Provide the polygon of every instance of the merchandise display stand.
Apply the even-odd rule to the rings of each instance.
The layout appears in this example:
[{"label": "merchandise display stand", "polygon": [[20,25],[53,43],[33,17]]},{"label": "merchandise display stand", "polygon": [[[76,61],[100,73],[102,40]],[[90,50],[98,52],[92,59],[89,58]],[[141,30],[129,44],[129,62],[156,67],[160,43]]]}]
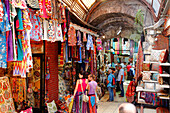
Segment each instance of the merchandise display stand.
[{"label": "merchandise display stand", "polygon": [[[142,92],[146,92],[157,93],[157,97],[158,95],[159,99],[170,100],[170,95],[167,93],[160,93],[160,92],[156,90],[156,84],[158,84],[158,81],[150,80],[143,80],[144,85],[146,83],[153,83],[154,85],[154,90],[148,89],[143,88],[138,86],[136,90],[137,93],[138,91],[138,100],[140,100],[140,93]],[[165,73],[161,74],[159,72],[153,71],[142,71],[145,72],[151,72],[152,74],[154,73],[158,73],[160,74],[158,75],[164,79],[168,79],[169,82],[168,84],[160,84],[160,87],[165,90],[169,90],[170,86],[170,68],[170,63],[159,63],[160,66],[164,67],[164,66],[168,67],[168,70],[169,72],[165,74],[163,74]],[[152,105],[152,104],[144,102],[138,101],[138,104],[141,104],[141,112],[139,113],[143,113],[144,106],[149,106],[156,107]],[[144,60],[144,63],[158,63],[156,62],[145,62]]]}]

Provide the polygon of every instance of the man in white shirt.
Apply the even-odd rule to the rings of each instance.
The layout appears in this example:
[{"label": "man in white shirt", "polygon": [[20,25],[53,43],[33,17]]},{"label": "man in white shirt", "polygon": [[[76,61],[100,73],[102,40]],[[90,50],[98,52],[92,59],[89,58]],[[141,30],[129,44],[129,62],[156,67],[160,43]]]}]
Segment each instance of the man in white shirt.
[{"label": "man in white shirt", "polygon": [[117,80],[119,83],[121,91],[121,95],[120,93],[119,97],[124,97],[124,90],[123,86],[124,78],[124,70],[121,65],[119,65],[119,69],[120,69],[118,76],[118,80]]}]

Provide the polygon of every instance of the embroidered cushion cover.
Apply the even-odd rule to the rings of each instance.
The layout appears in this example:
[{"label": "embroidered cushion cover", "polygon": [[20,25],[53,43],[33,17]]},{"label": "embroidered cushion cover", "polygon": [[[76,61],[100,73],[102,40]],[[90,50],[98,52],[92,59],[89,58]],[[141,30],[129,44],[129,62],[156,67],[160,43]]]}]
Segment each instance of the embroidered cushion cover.
[{"label": "embroidered cushion cover", "polygon": [[148,63],[143,63],[143,71],[150,71],[150,64]]},{"label": "embroidered cushion cover", "polygon": [[162,51],[160,55],[159,62],[164,63],[166,62],[168,57],[168,53],[166,49]]},{"label": "embroidered cushion cover", "polygon": [[149,72],[142,72],[143,77],[142,80],[150,80],[151,73]]},{"label": "embroidered cushion cover", "polygon": [[54,100],[52,102],[48,103],[47,104],[48,112],[51,113],[57,112],[57,107]]},{"label": "embroidered cushion cover", "polygon": [[152,50],[151,53],[151,57],[150,61],[154,62],[158,62],[159,60],[160,55],[163,50]]}]

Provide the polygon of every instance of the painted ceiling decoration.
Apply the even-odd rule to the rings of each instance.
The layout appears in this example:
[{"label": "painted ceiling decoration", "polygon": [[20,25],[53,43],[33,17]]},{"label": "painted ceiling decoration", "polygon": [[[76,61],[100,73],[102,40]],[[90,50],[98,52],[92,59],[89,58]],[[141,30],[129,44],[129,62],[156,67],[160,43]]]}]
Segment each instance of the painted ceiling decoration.
[{"label": "painted ceiling decoration", "polygon": [[[140,26],[136,26],[135,24],[135,20],[136,14],[140,9],[142,13],[143,11],[144,16],[143,20],[145,24],[141,27],[144,27],[152,25],[160,18],[161,13],[160,13],[163,9],[164,5],[166,4],[167,0],[59,0],[61,1],[67,5],[71,11],[83,21],[96,28],[97,31],[100,36],[104,35],[106,37],[105,40],[108,39],[122,36],[124,32],[126,35],[125,37],[131,39],[129,38],[133,39],[132,34],[136,34],[137,30],[141,29]],[[121,31],[119,31],[118,27],[122,27]],[[120,32],[118,36],[117,33]],[[136,38],[136,37],[137,36],[133,37]]]}]

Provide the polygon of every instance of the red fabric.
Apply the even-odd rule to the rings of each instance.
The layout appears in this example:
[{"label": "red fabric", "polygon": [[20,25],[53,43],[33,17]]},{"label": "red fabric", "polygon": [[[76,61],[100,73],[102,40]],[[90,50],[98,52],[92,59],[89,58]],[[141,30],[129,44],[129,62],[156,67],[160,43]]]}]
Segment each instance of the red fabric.
[{"label": "red fabric", "polygon": [[126,93],[126,97],[128,102],[133,102],[134,101],[135,89],[135,82],[133,81],[131,81],[128,86]]},{"label": "red fabric", "polygon": [[141,44],[141,40],[139,43],[138,54],[136,66],[136,71],[135,75],[136,77],[135,81],[137,84],[137,81],[141,74],[143,65],[143,53]]},{"label": "red fabric", "polygon": [[133,67],[131,65],[127,65],[127,72],[129,72],[131,67]]}]

